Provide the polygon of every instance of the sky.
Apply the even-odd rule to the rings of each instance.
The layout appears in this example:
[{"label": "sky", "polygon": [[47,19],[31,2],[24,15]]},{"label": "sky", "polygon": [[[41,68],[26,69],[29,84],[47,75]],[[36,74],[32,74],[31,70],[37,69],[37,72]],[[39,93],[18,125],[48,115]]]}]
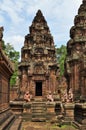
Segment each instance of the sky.
[{"label": "sky", "polygon": [[4,30],[3,34],[4,34],[3,38],[6,44],[7,43],[11,43],[15,50],[20,52],[24,44],[24,38],[29,32],[29,26],[31,26],[34,16],[35,18],[36,13],[39,9],[41,10],[45,18],[50,29],[50,31],[54,39],[54,42],[57,47],[60,47],[63,43],[65,46],[70,38],[70,29],[74,24],[74,19],[77,14],[78,14],[78,10],[82,2],[82,0],[0,0],[0,26],[4,26]]}]

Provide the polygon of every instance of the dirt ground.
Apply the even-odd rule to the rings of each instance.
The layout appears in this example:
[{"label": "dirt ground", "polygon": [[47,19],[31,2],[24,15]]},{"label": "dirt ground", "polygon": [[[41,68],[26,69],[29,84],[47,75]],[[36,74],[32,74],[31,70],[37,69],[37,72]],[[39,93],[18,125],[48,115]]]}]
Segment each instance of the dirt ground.
[{"label": "dirt ground", "polygon": [[21,130],[78,130],[76,129],[72,126],[62,126],[61,128],[59,127],[55,124],[51,124],[48,122],[33,122],[27,121],[22,123],[22,127]]}]

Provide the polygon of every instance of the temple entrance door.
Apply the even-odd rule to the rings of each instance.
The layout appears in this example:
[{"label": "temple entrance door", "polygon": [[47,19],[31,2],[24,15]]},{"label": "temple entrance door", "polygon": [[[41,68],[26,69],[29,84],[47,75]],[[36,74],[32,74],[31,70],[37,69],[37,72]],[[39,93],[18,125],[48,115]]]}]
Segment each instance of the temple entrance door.
[{"label": "temple entrance door", "polygon": [[42,82],[36,82],[36,86],[35,95],[38,96],[42,96]]}]

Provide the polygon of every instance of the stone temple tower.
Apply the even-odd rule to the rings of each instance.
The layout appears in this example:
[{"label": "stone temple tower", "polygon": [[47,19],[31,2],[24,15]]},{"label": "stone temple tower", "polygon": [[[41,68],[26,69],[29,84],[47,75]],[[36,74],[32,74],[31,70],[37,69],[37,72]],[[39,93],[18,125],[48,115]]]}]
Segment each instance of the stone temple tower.
[{"label": "stone temple tower", "polygon": [[70,38],[71,38],[67,44],[67,55],[65,68],[66,70],[66,75],[68,82],[69,89],[71,88],[73,92],[74,98],[74,100],[80,100],[78,99],[86,100],[86,0],[83,0],[83,2],[80,7],[78,11],[78,16],[77,14],[74,20],[74,25],[70,30]]},{"label": "stone temple tower", "polygon": [[20,88],[20,94],[23,95],[24,95],[24,93],[28,91],[32,93],[33,98],[40,97],[45,98],[46,100],[46,95],[50,92],[53,94],[57,89],[57,80],[56,82],[57,75],[56,77],[58,66],[57,67],[56,55],[55,48],[53,38],[50,32],[49,28],[45,19],[41,11],[39,9],[34,19],[33,20],[32,24],[29,29],[30,30],[30,34],[27,34],[25,37],[24,45],[21,50],[21,61],[19,64],[19,70]]}]

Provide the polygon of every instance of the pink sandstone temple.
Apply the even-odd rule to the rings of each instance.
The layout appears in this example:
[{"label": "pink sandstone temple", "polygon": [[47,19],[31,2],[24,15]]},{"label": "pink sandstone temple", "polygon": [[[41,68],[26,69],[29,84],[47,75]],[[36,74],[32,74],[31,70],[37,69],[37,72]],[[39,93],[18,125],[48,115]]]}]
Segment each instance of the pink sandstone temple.
[{"label": "pink sandstone temple", "polygon": [[0,130],[20,130],[22,122],[27,120],[36,122],[45,122],[47,121],[56,123],[60,126],[65,124],[70,125],[76,126],[77,130],[86,130],[86,0],[83,0],[78,11],[78,13],[75,17],[74,22],[74,26],[70,30],[70,39],[67,44],[67,55],[65,61],[64,68],[65,66],[65,71],[64,75],[67,81],[67,85],[64,90],[64,97],[62,94],[62,88],[59,87],[59,81],[58,83],[59,75],[59,66],[57,62],[56,51],[54,41],[49,28],[45,19],[41,11],[42,10],[38,10],[32,22],[32,24],[29,28],[29,34],[26,35],[25,38],[23,47],[21,49],[21,60],[18,66],[18,72],[17,83],[18,89],[16,93],[17,97],[13,100],[11,102],[9,98],[10,92],[10,79],[12,74],[14,70],[11,62],[6,56],[2,48],[3,36],[3,27],[0,27]]}]

